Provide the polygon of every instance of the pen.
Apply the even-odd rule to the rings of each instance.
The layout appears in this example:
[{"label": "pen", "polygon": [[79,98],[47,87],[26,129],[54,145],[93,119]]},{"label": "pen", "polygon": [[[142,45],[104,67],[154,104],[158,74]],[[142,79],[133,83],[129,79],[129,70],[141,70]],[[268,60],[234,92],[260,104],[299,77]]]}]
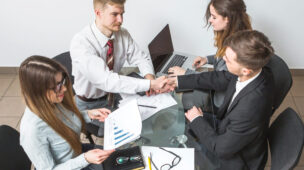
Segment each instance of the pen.
[{"label": "pen", "polygon": [[149,170],[152,170],[151,165],[151,161],[149,155],[148,158]]},{"label": "pen", "polygon": [[158,108],[154,106],[142,105],[138,104],[138,106],[151,108],[155,108],[153,109]]}]

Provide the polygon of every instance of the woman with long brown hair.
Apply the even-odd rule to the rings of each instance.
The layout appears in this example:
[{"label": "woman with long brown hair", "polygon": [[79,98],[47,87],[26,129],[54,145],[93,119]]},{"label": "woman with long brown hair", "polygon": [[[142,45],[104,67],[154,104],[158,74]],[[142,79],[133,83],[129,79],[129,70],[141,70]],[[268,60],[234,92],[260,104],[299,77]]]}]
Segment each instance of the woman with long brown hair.
[{"label": "woman with long brown hair", "polygon": [[[214,70],[217,71],[224,71],[222,70],[228,71],[224,60],[222,59],[225,54],[225,48],[223,45],[224,40],[229,36],[233,34],[238,31],[246,30],[250,30],[252,29],[250,20],[249,16],[246,12],[246,6],[243,0],[211,0],[207,7],[205,15],[206,23],[208,27],[212,26],[214,31],[214,41],[215,39],[214,45],[217,49],[216,54],[205,57],[196,57],[193,63],[193,67],[198,68],[207,63],[214,65]],[[181,75],[195,73],[191,70],[185,70],[176,66],[169,69],[169,73],[170,72],[175,75]],[[214,96],[214,104],[217,108],[222,104],[224,97],[224,92],[216,92]]]},{"label": "woman with long brown hair", "polygon": [[105,108],[83,111],[79,111],[76,106],[74,101],[71,83],[66,70],[58,63],[48,58],[40,56],[32,56],[23,61],[19,69],[19,77],[22,94],[26,103],[26,108],[20,124],[20,143],[37,170],[58,169],[66,170],[67,169],[89,169],[95,166],[99,166],[114,150],[104,151],[101,146],[93,146],[89,144],[82,144],[80,141],[80,133],[84,131],[85,122],[89,122],[93,119],[97,119],[102,122],[111,111]]}]

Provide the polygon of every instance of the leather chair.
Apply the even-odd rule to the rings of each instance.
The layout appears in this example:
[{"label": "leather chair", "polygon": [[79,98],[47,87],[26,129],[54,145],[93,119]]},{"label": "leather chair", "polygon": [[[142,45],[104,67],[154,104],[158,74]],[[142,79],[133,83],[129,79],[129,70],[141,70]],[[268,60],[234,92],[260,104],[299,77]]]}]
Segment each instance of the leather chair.
[{"label": "leather chair", "polygon": [[271,156],[271,170],[286,170],[293,169],[297,164],[301,155],[303,147],[304,139],[304,128],[302,120],[294,110],[290,108],[288,108],[281,113],[271,125],[268,132],[268,140],[270,148]]},{"label": "leather chair", "polygon": [[19,140],[20,135],[18,131],[11,127],[6,125],[1,125],[0,128],[0,169],[7,170],[30,170],[31,168],[31,162],[21,146]]},{"label": "leather chair", "polygon": [[287,65],[279,56],[275,55],[273,56],[272,56],[269,62],[265,67],[266,67],[270,68],[273,74],[274,81],[275,85],[274,94],[274,100],[272,114],[274,113],[276,109],[280,106],[286,96],[292,85],[292,77],[289,69]]}]

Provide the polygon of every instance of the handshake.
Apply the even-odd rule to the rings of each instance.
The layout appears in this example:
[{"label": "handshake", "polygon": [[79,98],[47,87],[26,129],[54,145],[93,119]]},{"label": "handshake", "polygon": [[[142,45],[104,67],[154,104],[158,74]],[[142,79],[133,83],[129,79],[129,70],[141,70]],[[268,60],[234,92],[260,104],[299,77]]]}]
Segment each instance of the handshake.
[{"label": "handshake", "polygon": [[174,91],[175,87],[177,87],[177,77],[175,76],[162,76],[150,81],[150,92],[148,92],[148,96],[152,94],[166,93],[169,92]]}]

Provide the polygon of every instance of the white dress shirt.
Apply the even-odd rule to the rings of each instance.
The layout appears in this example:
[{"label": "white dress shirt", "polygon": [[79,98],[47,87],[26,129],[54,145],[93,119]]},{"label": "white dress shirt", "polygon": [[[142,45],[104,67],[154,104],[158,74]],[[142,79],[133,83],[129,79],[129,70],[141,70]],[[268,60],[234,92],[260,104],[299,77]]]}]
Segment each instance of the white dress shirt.
[{"label": "white dress shirt", "polygon": [[[87,98],[98,98],[106,95],[106,92],[119,93],[124,93],[133,94],[137,92],[147,91],[150,87],[150,80],[142,79],[137,79],[125,76],[118,75],[118,73],[121,69],[126,61],[130,64],[138,66],[140,71],[143,75],[150,74],[155,74],[150,56],[141,51],[138,46],[134,41],[127,30],[123,28],[117,32],[113,32],[112,36],[109,38],[102,34],[94,22],[93,24],[84,28],[80,33],[76,34],[72,40],[70,50],[72,61],[72,74],[75,77],[73,86],[77,95],[83,96]],[[114,49],[113,56],[114,54],[114,68],[110,71],[106,63],[106,55],[109,47],[106,45],[109,39],[113,39]]]},{"label": "white dress shirt", "polygon": [[235,98],[243,88],[247,87],[246,86],[260,75],[261,71],[253,77],[245,81],[241,82],[240,83],[240,79],[238,76],[238,79],[236,83],[236,90],[232,98],[228,107],[229,109],[231,105]]},{"label": "white dress shirt", "polygon": [[[241,82],[240,83],[240,79],[239,77],[236,83],[236,90],[229,104],[228,108],[230,107],[232,103],[235,98],[243,88],[247,87],[246,86],[260,75],[261,71],[253,77],[245,81]],[[190,121],[192,122],[197,118],[200,116],[197,116]],[[199,115],[202,116],[203,118],[203,115]]]}]

